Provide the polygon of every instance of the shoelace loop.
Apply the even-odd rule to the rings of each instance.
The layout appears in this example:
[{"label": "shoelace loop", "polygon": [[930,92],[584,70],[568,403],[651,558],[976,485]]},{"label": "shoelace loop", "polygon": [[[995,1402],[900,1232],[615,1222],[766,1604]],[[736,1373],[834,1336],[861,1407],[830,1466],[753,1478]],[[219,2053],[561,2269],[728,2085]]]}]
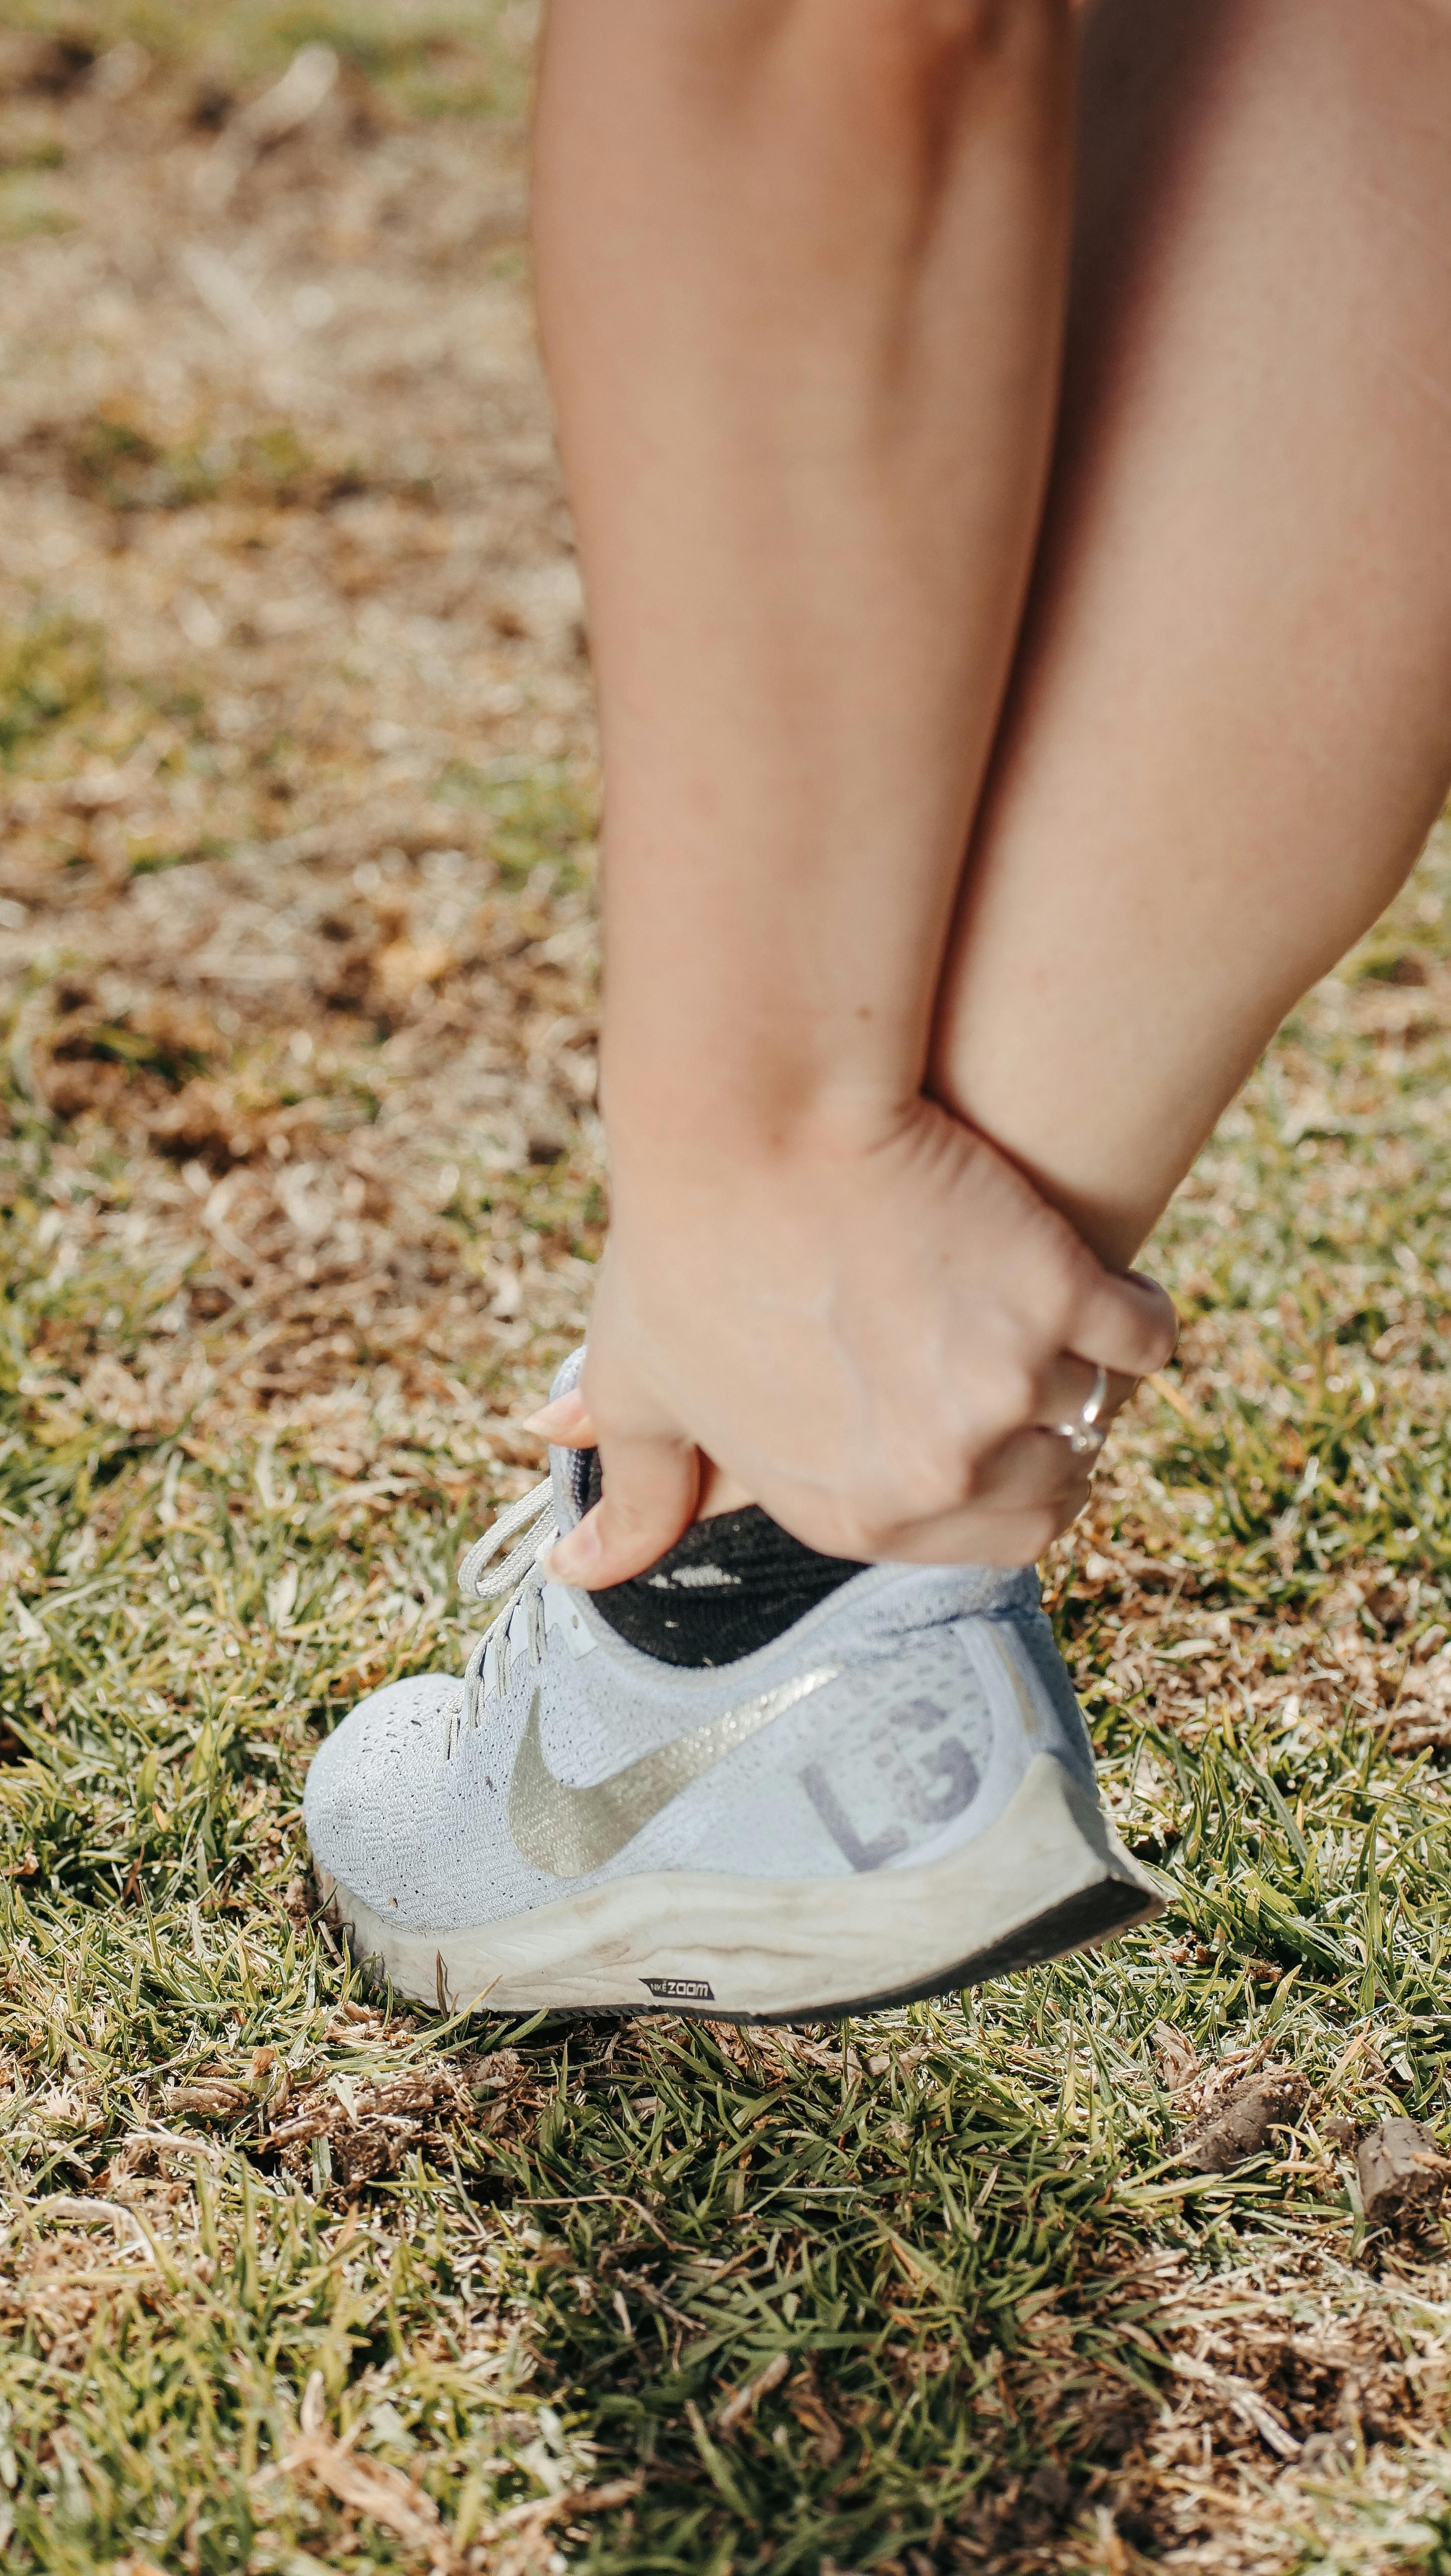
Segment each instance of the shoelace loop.
[{"label": "shoelace loop", "polygon": [[[465,1667],[463,1704],[449,1743],[450,1754],[463,1727],[476,1726],[483,1711],[483,1676],[490,1645],[497,1637],[496,1670],[499,1688],[507,1690],[509,1679],[509,1626],[518,1601],[528,1592],[528,1641],[531,1660],[539,1662],[543,1651],[542,1575],[537,1562],[559,1533],[548,1477],[500,1514],[487,1532],[468,1550],[458,1570],[458,1587],[469,1597],[501,1605],[473,1647]],[[500,1563],[492,1562],[507,1547]]]},{"label": "shoelace loop", "polygon": [[[484,1601],[495,1600],[514,1590],[558,1532],[548,1477],[500,1514],[485,1534],[467,1552],[458,1570],[458,1586],[465,1594]],[[520,1531],[524,1533],[499,1564],[486,1572],[497,1552]]]}]

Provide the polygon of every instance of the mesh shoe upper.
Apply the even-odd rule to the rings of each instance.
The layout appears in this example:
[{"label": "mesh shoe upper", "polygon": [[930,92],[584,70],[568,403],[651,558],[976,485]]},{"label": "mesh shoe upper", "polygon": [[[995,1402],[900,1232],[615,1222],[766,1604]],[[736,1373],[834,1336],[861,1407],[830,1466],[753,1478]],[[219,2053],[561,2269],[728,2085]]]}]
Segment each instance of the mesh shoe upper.
[{"label": "mesh shoe upper", "polygon": [[[719,1668],[683,1669],[656,1662],[620,1640],[583,1596],[526,1571],[515,1602],[495,1622],[473,1686],[439,1675],[395,1683],[363,1700],[317,1754],[306,1786],[305,1817],[316,1861],[376,1913],[415,1927],[454,1930],[518,1914],[633,1872],[693,1870],[772,1879],[831,1878],[920,1862],[991,1828],[1037,1753],[1049,1751],[1091,1782],[1088,1740],[1029,1572],[881,1566],[855,1577],[761,1651]],[[563,1529],[579,1515],[579,1454],[551,1452],[554,1517]]]}]

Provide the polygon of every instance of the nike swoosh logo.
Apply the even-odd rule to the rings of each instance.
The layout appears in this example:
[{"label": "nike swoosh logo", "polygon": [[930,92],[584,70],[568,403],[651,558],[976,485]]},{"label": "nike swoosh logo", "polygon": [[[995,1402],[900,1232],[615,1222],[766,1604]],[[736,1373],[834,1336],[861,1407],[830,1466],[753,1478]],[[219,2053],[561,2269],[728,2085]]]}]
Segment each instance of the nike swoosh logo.
[{"label": "nike swoosh logo", "polygon": [[839,1666],[812,1671],[734,1707],[592,1786],[576,1787],[559,1780],[549,1767],[541,1742],[538,1688],[534,1691],[510,1784],[508,1817],[511,1834],[522,1856],[536,1868],[559,1879],[579,1878],[600,1868],[617,1855],[670,1800],[736,1748],[839,1674]]}]

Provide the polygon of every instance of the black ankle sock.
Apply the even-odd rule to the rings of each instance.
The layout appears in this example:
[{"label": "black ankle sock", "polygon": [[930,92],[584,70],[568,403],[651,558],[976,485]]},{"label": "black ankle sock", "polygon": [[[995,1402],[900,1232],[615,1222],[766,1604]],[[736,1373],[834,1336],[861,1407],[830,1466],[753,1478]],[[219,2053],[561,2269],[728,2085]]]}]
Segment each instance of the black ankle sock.
[{"label": "black ankle sock", "polygon": [[[759,1507],[751,1506],[696,1522],[648,1572],[590,1596],[611,1628],[640,1650],[672,1665],[701,1668],[730,1663],[771,1641],[862,1568],[858,1562],[826,1556],[798,1542]],[[580,1452],[585,1468],[580,1497],[582,1509],[591,1508],[603,1492],[598,1451]]]}]

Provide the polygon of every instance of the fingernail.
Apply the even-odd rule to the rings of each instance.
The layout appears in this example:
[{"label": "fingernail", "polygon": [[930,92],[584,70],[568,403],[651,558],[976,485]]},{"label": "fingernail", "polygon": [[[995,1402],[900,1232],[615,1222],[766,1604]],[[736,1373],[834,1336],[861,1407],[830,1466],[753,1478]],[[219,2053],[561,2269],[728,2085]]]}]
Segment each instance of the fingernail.
[{"label": "fingernail", "polygon": [[566,1430],[577,1422],[582,1409],[578,1398],[572,1392],[541,1407],[522,1420],[522,1428],[546,1437]]}]

